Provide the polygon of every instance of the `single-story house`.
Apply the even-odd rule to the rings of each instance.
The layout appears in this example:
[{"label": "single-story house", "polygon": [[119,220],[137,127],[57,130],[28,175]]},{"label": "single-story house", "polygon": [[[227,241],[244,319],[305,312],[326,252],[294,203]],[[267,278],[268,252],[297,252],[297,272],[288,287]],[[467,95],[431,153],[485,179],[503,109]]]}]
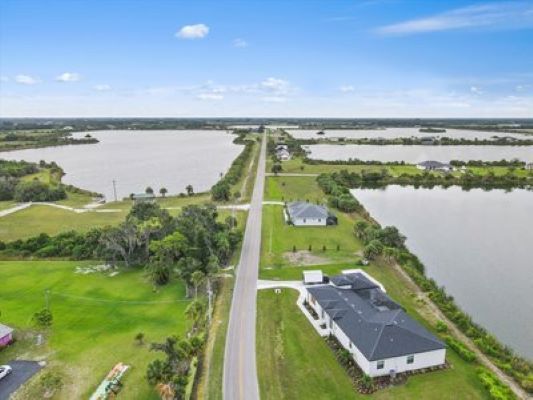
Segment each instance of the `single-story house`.
[{"label": "single-story house", "polygon": [[8,326],[1,324],[0,325],[0,347],[3,347],[9,345],[13,340],[13,334],[14,330]]},{"label": "single-story house", "polygon": [[317,284],[324,283],[324,276],[321,270],[306,270],[308,271],[303,271],[303,280],[304,284]]},{"label": "single-story house", "polygon": [[302,201],[295,201],[287,204],[285,210],[285,218],[288,224],[289,223],[296,226],[316,226],[337,225],[337,219],[335,215],[329,212],[328,208],[324,206]]},{"label": "single-story house", "polygon": [[286,149],[281,149],[276,152],[277,158],[281,161],[286,161],[290,159],[290,152]]},{"label": "single-story house", "polygon": [[437,140],[435,137],[431,136],[420,137],[420,143],[423,145],[431,145],[435,144]]},{"label": "single-story house", "polygon": [[139,193],[137,194],[132,194],[131,199],[136,203],[151,202],[155,201],[155,196],[154,194],[146,193]]},{"label": "single-story house", "polygon": [[448,172],[453,171],[453,167],[450,164],[442,163],[438,161],[425,161],[418,164],[417,163],[417,168],[420,169],[428,171],[439,171]]},{"label": "single-story house", "polygon": [[383,286],[362,270],[345,270],[340,275],[329,278],[329,283],[321,284],[305,285],[307,303],[315,311],[320,323],[326,330],[326,335],[334,335],[345,349],[350,352],[354,360],[365,373],[372,377],[394,375],[398,373],[432,367],[442,366],[445,362],[446,350],[445,344],[407,314],[401,306],[388,297]]},{"label": "single-story house", "polygon": [[533,171],[533,162],[531,163],[527,163],[526,166],[526,170]]}]

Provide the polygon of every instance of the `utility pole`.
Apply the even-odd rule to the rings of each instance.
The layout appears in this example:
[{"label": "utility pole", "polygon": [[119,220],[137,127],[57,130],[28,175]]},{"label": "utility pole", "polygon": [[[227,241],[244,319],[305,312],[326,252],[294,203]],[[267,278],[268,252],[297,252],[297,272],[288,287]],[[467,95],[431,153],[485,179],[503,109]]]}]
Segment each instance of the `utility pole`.
[{"label": "utility pole", "polygon": [[208,297],[208,324],[210,327],[211,323],[212,305],[212,295],[213,293],[211,287],[211,281],[209,277],[207,279],[207,283],[208,289],[207,287]]},{"label": "utility pole", "polygon": [[112,182],[113,183],[114,199],[115,203],[118,199],[117,198],[116,181],[114,179]]}]

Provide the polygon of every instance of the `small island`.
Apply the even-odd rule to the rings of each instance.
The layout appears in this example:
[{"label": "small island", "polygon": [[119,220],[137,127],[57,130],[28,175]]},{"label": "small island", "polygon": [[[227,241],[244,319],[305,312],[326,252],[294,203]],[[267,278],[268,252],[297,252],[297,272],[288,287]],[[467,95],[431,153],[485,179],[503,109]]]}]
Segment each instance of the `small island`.
[{"label": "small island", "polygon": [[446,131],[446,129],[442,128],[434,128],[429,127],[425,128],[421,128],[420,127],[419,132],[424,133],[445,133]]}]

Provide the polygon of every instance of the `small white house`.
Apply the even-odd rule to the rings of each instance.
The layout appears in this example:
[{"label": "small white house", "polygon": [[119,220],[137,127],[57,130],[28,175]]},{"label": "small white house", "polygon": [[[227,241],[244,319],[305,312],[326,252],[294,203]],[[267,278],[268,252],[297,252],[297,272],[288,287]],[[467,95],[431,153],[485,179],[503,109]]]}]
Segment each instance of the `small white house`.
[{"label": "small white house", "polygon": [[285,217],[287,222],[296,226],[320,226],[333,225],[337,223],[337,218],[328,211],[327,207],[306,202],[300,201],[297,201],[288,203],[285,209]]},{"label": "small white house", "polygon": [[442,163],[438,161],[423,161],[425,162],[418,163],[417,166],[418,169],[429,171],[436,171],[449,172],[453,171],[453,167],[450,164]]},{"label": "small white house", "polygon": [[306,301],[314,310],[318,317],[318,323],[326,328],[322,330],[321,335],[334,335],[343,347],[350,352],[354,360],[365,373],[372,377],[390,375],[425,368],[441,366],[445,363],[446,345],[408,315],[401,306],[388,297],[383,286],[377,281],[361,270],[344,271],[341,275],[331,277],[328,284],[306,285]]}]

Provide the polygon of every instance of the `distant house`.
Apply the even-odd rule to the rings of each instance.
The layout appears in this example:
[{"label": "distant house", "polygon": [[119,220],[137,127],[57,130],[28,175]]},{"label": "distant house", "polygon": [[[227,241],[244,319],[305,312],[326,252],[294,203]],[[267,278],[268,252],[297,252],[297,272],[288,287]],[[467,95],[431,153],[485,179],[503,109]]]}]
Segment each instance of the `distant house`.
[{"label": "distant house", "polygon": [[430,136],[420,137],[420,143],[423,145],[431,145],[435,144],[437,139],[434,137]]},{"label": "distant house", "polygon": [[296,226],[316,226],[337,225],[337,217],[328,211],[327,207],[306,202],[300,201],[296,201],[287,204],[285,211],[285,217],[287,222]]},{"label": "distant house", "polygon": [[154,194],[146,193],[139,193],[137,194],[132,194],[131,198],[135,203],[154,202],[155,200],[155,196]]},{"label": "distant house", "polygon": [[383,286],[362,270],[346,270],[341,275],[330,277],[329,283],[317,284],[304,284],[306,291],[305,295],[307,304],[317,313],[312,324],[319,326],[319,333],[323,336],[333,335],[350,354],[364,373],[372,377],[384,376],[426,368],[437,367],[445,364],[446,349],[445,344],[433,335],[420,324],[409,316],[401,306],[388,297]]},{"label": "distant house", "polygon": [[453,167],[449,164],[443,163],[436,161],[425,161],[418,164],[417,163],[417,168],[420,169],[428,171],[439,171],[448,172],[453,171]]},{"label": "distant house", "polygon": [[531,163],[526,164],[526,170],[533,171],[533,162]]},{"label": "distant house", "polygon": [[291,156],[287,145],[283,144],[278,144],[276,147],[276,154],[277,158],[281,161],[285,161],[289,160]]},{"label": "distant house", "polygon": [[13,340],[13,329],[5,325],[1,324],[0,325],[0,348],[9,345]]}]

